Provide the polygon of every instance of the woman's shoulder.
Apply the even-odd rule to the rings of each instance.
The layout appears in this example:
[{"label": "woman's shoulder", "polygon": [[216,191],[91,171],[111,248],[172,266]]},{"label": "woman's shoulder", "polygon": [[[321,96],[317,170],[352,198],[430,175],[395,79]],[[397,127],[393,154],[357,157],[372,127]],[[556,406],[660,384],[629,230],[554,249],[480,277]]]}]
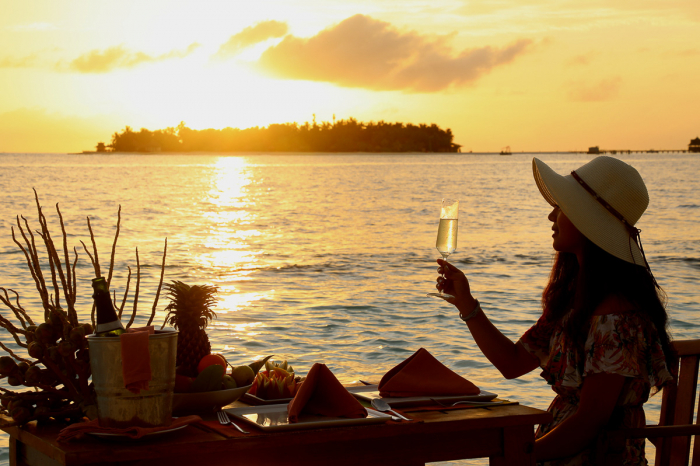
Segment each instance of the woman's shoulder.
[{"label": "woman's shoulder", "polygon": [[652,321],[642,312],[628,300],[623,297],[613,296],[609,296],[602,301],[593,313],[591,320],[590,335],[603,335],[611,333],[622,335],[624,340],[628,340],[646,336],[650,337],[656,334],[656,329]]},{"label": "woman's shoulder", "polygon": [[616,295],[607,295],[597,307],[592,316],[599,316],[615,314],[622,315],[626,315],[635,314],[636,308],[629,300],[624,297]]}]

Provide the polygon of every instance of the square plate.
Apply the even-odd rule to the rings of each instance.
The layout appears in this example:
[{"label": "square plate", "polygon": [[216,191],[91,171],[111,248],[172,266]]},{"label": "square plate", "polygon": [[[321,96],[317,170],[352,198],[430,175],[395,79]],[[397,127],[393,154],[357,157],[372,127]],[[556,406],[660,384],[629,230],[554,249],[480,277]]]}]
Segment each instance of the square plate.
[{"label": "square plate", "polygon": [[227,389],[207,392],[189,393],[173,393],[173,403],[172,408],[173,412],[179,415],[184,414],[189,414],[216,410],[232,403],[240,398],[253,384],[233,389]]},{"label": "square plate", "polygon": [[375,398],[383,398],[391,406],[396,408],[433,404],[431,398],[446,403],[460,401],[489,401],[499,396],[494,393],[482,390],[476,395],[421,396],[413,397],[380,397],[377,385],[365,385],[367,386],[348,387],[348,391],[354,395],[358,399],[369,402]]},{"label": "square plate", "polygon": [[270,400],[264,399],[250,393],[246,392],[239,400],[253,406],[262,405],[285,404],[290,402],[293,398],[274,399]]},{"label": "square plate", "polygon": [[225,410],[231,417],[245,422],[266,431],[293,430],[319,428],[334,426],[347,426],[368,424],[383,423],[391,419],[391,415],[376,411],[371,409],[367,409],[368,417],[364,418],[347,418],[306,415],[301,416],[299,422],[290,423],[287,416],[287,404],[278,404],[241,408],[230,408]]}]

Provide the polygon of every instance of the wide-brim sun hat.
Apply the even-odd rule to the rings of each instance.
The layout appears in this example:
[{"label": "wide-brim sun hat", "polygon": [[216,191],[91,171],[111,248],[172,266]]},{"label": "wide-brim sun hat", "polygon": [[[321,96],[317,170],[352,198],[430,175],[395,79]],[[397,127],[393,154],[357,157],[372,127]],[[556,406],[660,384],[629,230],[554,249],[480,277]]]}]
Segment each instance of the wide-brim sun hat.
[{"label": "wide-brim sun hat", "polygon": [[636,169],[623,161],[612,157],[601,156],[594,159],[567,175],[559,175],[546,164],[537,158],[533,158],[533,174],[541,194],[550,205],[559,207],[577,229],[591,241],[605,251],[616,257],[637,265],[648,267],[643,252],[640,248],[639,231],[635,226],[649,204],[649,197],[644,181]]}]

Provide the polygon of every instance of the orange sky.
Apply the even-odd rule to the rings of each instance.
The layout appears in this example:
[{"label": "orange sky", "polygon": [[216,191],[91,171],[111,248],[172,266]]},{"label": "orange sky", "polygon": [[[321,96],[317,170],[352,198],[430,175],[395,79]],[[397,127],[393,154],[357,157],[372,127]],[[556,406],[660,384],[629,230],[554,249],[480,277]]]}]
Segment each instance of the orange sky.
[{"label": "orange sky", "polygon": [[100,0],[0,0],[0,152],[73,152],[92,149],[98,141],[110,142],[111,134],[125,127],[159,129],[184,123],[193,129],[262,126],[272,123],[319,121],[354,117],[360,120],[435,124],[452,130],[465,151],[496,151],[507,145],[514,151],[584,150],[593,144],[608,149],[682,149],[700,133],[700,3],[696,0],[594,0],[470,1],[448,0],[280,0],[249,2],[226,0],[187,1],[123,0],[117,3]]}]

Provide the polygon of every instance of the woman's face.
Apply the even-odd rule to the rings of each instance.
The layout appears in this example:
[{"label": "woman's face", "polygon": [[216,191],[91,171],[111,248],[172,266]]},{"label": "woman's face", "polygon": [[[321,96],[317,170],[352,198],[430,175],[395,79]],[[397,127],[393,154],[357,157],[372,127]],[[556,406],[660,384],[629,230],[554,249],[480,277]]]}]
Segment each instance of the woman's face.
[{"label": "woman's face", "polygon": [[547,218],[553,222],[552,230],[554,231],[553,236],[553,247],[556,251],[572,253],[576,254],[579,258],[582,257],[585,240],[585,236],[575,227],[557,205],[552,211]]}]

